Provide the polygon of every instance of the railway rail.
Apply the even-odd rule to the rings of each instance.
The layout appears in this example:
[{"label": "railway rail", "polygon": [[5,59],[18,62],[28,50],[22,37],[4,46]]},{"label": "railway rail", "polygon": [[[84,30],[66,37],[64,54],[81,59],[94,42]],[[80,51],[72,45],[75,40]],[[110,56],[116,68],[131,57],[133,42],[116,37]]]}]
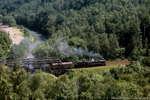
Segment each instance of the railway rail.
[{"label": "railway rail", "polygon": [[48,58],[32,58],[24,59],[16,60],[12,60],[0,61],[0,64],[2,64],[6,66],[13,67],[16,61],[19,61],[20,62],[20,66],[26,70],[28,72],[33,72],[37,69],[40,69],[46,72],[52,73],[56,75],[58,75],[66,72],[70,70],[70,69],[77,68],[93,67],[98,66],[105,66],[105,61],[104,59],[100,60],[85,61],[81,61],[74,64],[71,62],[63,62],[57,57],[50,57]]}]

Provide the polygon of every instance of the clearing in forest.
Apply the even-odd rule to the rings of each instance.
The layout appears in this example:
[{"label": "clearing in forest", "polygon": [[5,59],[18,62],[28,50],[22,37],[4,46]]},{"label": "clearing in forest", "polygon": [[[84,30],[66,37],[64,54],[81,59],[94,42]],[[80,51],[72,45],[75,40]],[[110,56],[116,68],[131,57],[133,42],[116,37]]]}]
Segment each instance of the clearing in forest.
[{"label": "clearing in forest", "polygon": [[12,42],[12,44],[18,44],[24,39],[24,35],[22,31],[21,33],[21,30],[14,27],[9,27],[5,25],[6,26],[2,25],[0,27],[0,31],[7,33]]}]

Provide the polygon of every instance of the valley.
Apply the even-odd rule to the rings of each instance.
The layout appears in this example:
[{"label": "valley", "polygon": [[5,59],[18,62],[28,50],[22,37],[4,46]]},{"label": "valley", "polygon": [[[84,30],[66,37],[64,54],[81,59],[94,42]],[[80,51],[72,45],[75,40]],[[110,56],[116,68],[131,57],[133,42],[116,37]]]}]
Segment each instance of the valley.
[{"label": "valley", "polygon": [[150,0],[0,0],[0,100],[112,100],[117,99],[124,100],[128,99],[143,100],[150,100]]}]

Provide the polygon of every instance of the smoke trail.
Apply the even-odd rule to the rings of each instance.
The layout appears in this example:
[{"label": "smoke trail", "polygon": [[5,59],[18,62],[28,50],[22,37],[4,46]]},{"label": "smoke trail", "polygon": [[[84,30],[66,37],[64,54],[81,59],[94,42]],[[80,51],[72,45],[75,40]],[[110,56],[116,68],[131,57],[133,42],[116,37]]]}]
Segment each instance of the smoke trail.
[{"label": "smoke trail", "polygon": [[92,51],[85,50],[81,48],[74,48],[72,49],[75,54],[79,56],[83,56],[96,57],[102,57],[99,53],[95,53]]},{"label": "smoke trail", "polygon": [[62,39],[56,39],[56,43],[60,42],[59,47],[58,45],[58,50],[60,54],[62,53],[66,53],[64,54],[69,55],[71,53],[73,53],[79,56],[83,56],[94,57],[103,58],[101,54],[97,53],[93,52],[95,51],[90,51],[82,49],[81,47],[79,48],[71,47],[73,48],[69,47],[68,42]]},{"label": "smoke trail", "polygon": [[71,50],[69,47],[68,42],[64,41],[66,42],[61,43],[58,47],[59,53],[65,52],[63,53],[67,54],[70,54]]},{"label": "smoke trail", "polygon": [[[33,54],[32,53],[33,50],[40,44],[44,42],[46,38],[44,36],[37,32],[31,30],[27,28],[25,28],[30,34],[36,38],[38,39],[33,43],[33,41],[29,43],[31,44],[28,45],[28,49],[27,58],[35,58]],[[30,39],[30,41],[31,41],[31,40]]]}]

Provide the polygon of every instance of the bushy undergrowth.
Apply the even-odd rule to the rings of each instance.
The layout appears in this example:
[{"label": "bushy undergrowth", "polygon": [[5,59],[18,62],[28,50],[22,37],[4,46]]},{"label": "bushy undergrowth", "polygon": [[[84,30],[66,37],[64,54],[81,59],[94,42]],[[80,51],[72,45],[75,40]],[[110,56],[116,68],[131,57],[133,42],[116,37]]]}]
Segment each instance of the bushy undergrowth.
[{"label": "bushy undergrowth", "polygon": [[127,66],[115,66],[115,67],[87,69],[73,70],[69,73],[67,73],[61,76],[57,77],[51,74],[43,72],[39,70],[37,70],[34,74],[30,74],[25,71],[24,69],[20,69],[18,64],[16,63],[13,69],[8,68],[4,68],[4,66],[0,66],[0,79],[1,77],[0,84],[0,99],[1,99],[7,98],[11,100],[17,99],[15,100],[21,99],[30,100],[28,99],[45,100],[49,100],[54,99],[58,100],[63,99],[72,99],[70,100],[79,99],[88,99],[92,100],[99,99],[105,99],[109,100],[113,98],[125,97],[134,98],[142,98],[146,97],[147,99],[150,98],[150,91],[149,93],[150,87],[150,68],[148,67],[144,67],[138,62],[132,62],[132,64]]}]

